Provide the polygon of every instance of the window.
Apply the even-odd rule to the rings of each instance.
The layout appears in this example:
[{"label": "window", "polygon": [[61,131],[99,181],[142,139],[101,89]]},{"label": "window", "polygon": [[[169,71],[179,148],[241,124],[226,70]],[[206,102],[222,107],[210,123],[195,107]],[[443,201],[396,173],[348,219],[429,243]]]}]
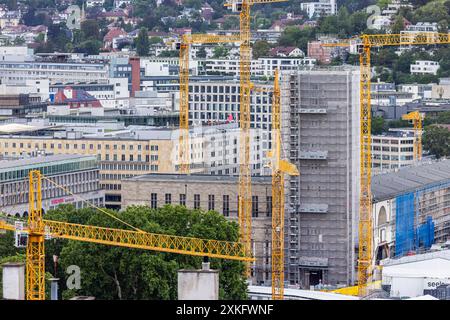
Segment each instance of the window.
[{"label": "window", "polygon": [[165,204],[171,204],[171,195],[170,193],[166,193],[165,196]]},{"label": "window", "polygon": [[213,210],[215,209],[214,196],[215,195],[208,195],[208,210]]},{"label": "window", "polygon": [[252,196],[252,217],[258,217],[258,196]]},{"label": "window", "polygon": [[194,209],[200,209],[200,194],[194,194]]},{"label": "window", "polygon": [[229,195],[223,195],[223,205],[222,203],[223,211],[223,215],[227,217],[228,217],[230,212],[229,211]]},{"label": "window", "polygon": [[269,217],[272,215],[272,196],[267,196],[266,199],[266,207],[267,213],[266,211],[266,216]]},{"label": "window", "polygon": [[186,194],[180,194],[179,197],[179,201],[180,205],[186,206]]},{"label": "window", "polygon": [[157,207],[157,194],[155,193],[151,193],[151,208],[156,209]]}]

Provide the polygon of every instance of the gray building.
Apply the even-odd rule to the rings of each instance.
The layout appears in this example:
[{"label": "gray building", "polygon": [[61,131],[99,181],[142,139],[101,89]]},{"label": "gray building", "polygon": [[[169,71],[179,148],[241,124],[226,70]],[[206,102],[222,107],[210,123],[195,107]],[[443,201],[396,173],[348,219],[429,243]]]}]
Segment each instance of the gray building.
[{"label": "gray building", "polygon": [[74,194],[68,194],[64,191],[46,180],[42,179],[42,204],[44,212],[50,209],[54,209],[60,204],[72,204],[79,208],[89,206],[86,202],[100,206],[104,206],[104,193],[100,186],[100,179],[98,163],[95,156],[71,155],[50,155],[12,160],[4,160],[0,161],[0,204],[1,212],[18,217],[24,217],[28,216],[28,210],[29,179],[28,175],[31,170],[38,170],[49,179],[71,191]]},{"label": "gray building", "polygon": [[288,192],[286,202],[286,279],[289,284],[307,288],[320,283],[334,285],[346,285],[354,282],[356,264],[355,249],[359,204],[360,147],[359,114],[359,70],[352,68],[327,69],[322,70],[290,72],[282,74],[282,121],[283,151],[298,168],[301,176],[290,178],[286,186]]}]

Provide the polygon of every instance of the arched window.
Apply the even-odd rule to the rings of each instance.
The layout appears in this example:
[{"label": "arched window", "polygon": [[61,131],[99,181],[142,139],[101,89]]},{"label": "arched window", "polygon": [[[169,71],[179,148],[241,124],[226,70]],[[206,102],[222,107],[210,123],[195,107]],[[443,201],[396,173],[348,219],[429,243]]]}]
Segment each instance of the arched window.
[{"label": "arched window", "polygon": [[378,226],[380,226],[386,223],[387,221],[387,217],[386,210],[384,206],[382,206],[379,211],[378,216]]}]

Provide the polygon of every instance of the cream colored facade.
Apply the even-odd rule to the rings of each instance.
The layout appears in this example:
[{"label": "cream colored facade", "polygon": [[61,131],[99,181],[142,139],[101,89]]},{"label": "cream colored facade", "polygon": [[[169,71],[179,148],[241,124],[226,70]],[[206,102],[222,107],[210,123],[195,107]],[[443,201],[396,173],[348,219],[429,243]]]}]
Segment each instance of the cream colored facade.
[{"label": "cream colored facade", "polygon": [[[238,202],[238,176],[203,175],[153,174],[122,180],[122,208],[134,205],[147,205],[154,208],[161,207],[167,204],[177,205],[181,204],[191,209],[213,210],[223,215],[228,219],[237,222]],[[271,280],[271,210],[272,197],[270,176],[252,177],[252,248],[256,261],[252,266],[252,284],[264,284],[269,285]]]},{"label": "cream colored facade", "polygon": [[150,173],[174,173],[176,168],[172,160],[173,141],[167,140],[103,139],[98,138],[90,139],[60,139],[44,137],[8,137],[2,136],[0,139],[0,154],[6,156],[20,155],[25,153],[29,154],[41,151],[48,153],[61,154],[95,155],[100,162],[100,171],[101,177],[100,182],[106,194],[105,201],[106,205],[114,208],[120,205],[120,201],[121,179],[128,177]]}]

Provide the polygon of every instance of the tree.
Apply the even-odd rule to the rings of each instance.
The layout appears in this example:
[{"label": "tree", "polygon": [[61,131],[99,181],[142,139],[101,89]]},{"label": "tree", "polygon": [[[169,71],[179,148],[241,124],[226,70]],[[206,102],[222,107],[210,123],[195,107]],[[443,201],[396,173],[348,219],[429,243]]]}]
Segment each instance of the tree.
[{"label": "tree", "polygon": [[371,130],[372,134],[377,135],[381,134],[386,130],[386,126],[385,121],[383,117],[372,117],[371,124]]},{"label": "tree", "polygon": [[397,15],[392,25],[391,26],[391,32],[394,34],[400,34],[400,32],[404,30],[404,17],[400,15]]},{"label": "tree", "polygon": [[436,156],[436,158],[446,157],[450,156],[450,131],[446,128],[435,125],[432,125],[425,128],[423,136],[423,145],[424,149],[429,151],[431,155],[432,154]]},{"label": "tree", "polygon": [[85,41],[84,41],[79,44],[73,48],[74,52],[81,53],[83,53],[87,55],[98,55],[102,44],[99,40],[90,39]]},{"label": "tree", "polygon": [[229,50],[225,47],[226,46],[221,45],[214,48],[213,58],[223,58],[227,56]]},{"label": "tree", "polygon": [[145,28],[141,28],[139,32],[138,36],[135,41],[136,50],[138,55],[141,56],[147,56],[149,53],[150,43],[148,35],[148,30]]},{"label": "tree", "polygon": [[157,44],[163,44],[164,42],[162,38],[161,37],[157,37],[153,36],[155,37],[150,37],[149,40],[150,45]]},{"label": "tree", "polygon": [[260,40],[255,42],[252,49],[253,57],[254,59],[258,59],[260,57],[267,57],[269,52],[271,48],[268,42],[263,40]]},{"label": "tree", "polygon": [[90,20],[86,20],[81,23],[81,30],[83,37],[84,40],[100,40],[99,24],[98,24],[97,20],[89,19]]},{"label": "tree", "polygon": [[[184,268],[197,268],[201,266],[202,258],[193,256],[158,252],[109,246],[58,239],[46,242],[47,269],[52,265],[51,257],[55,254],[59,256],[60,265],[62,270],[73,264],[79,266],[81,270],[81,289],[74,291],[67,290],[63,285],[63,297],[70,297],[74,295],[91,295],[101,299],[177,299],[177,270]],[[183,206],[167,206],[157,209],[152,209],[147,206],[132,206],[119,213],[110,212],[126,222],[147,232],[169,234],[190,237],[234,241],[239,241],[239,228],[237,223],[228,221],[221,215],[213,211],[190,210]],[[219,295],[221,299],[245,299],[247,290],[243,274],[244,266],[243,262],[218,259],[211,259],[211,268],[219,270]],[[53,220],[117,228],[124,228],[122,224],[105,215],[97,213],[92,209],[82,209],[76,210],[72,205],[63,205],[47,213],[46,218]],[[63,278],[67,276],[62,273],[56,275]]]}]

